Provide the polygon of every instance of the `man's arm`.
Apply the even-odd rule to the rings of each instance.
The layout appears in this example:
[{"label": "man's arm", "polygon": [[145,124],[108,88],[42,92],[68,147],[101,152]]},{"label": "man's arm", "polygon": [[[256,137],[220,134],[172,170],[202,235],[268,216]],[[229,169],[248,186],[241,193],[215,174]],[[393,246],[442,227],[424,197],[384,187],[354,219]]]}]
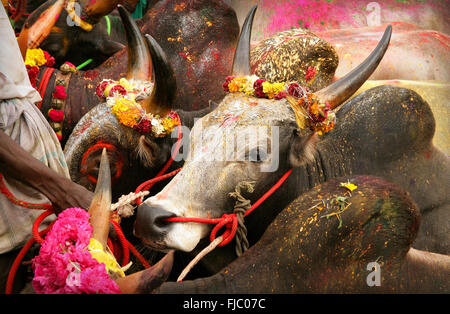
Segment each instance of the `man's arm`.
[{"label": "man's arm", "polygon": [[52,203],[54,211],[58,213],[67,208],[73,207],[88,208],[93,197],[93,193],[51,169],[35,158],[1,130],[0,131],[0,172],[4,173],[22,182],[31,186],[46,196]]}]

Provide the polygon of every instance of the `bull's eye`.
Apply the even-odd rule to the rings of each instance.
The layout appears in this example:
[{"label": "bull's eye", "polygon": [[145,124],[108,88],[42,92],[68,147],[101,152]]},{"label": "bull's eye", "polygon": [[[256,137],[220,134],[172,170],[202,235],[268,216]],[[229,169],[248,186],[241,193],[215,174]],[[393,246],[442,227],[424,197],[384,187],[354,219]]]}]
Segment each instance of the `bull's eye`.
[{"label": "bull's eye", "polygon": [[268,158],[268,156],[265,150],[259,148],[255,148],[251,150],[250,150],[248,158],[249,161],[256,162],[263,162],[267,160]]}]

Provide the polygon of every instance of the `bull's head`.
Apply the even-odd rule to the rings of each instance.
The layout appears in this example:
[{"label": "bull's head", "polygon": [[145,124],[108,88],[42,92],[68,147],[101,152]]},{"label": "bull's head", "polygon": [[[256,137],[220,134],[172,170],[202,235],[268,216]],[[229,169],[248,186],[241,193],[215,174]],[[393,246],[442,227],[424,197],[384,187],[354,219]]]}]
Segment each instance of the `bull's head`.
[{"label": "bull's head", "polygon": [[[61,64],[65,61],[69,61],[78,65],[82,62],[86,61],[86,56],[91,57],[95,59],[93,64],[97,65],[116,52],[123,48],[123,45],[110,37],[107,25],[109,21],[103,21],[102,18],[114,10],[120,1],[118,0],[67,0],[55,0],[45,2],[32,13],[25,22],[18,40],[23,56],[27,48],[36,48],[42,45],[55,58],[57,66]],[[71,60],[66,60],[69,55]]]},{"label": "bull's head", "polygon": [[[98,181],[96,188],[94,196],[89,209],[90,219],[90,223],[92,226],[92,237],[99,242],[106,252],[110,253],[107,244],[110,223],[111,193],[111,177],[106,149],[102,151]],[[122,293],[132,293],[149,292],[160,285],[167,279],[173,264],[173,252],[168,254],[155,265],[145,270],[137,272],[131,275],[123,277],[116,271],[109,271],[110,278],[116,281]]]},{"label": "bull's head", "polygon": [[[312,158],[315,150],[315,143],[320,140],[318,133],[305,126],[301,110],[292,105],[288,97],[277,100],[273,99],[258,98],[244,93],[234,93],[226,96],[216,109],[196,122],[191,134],[190,150],[183,168],[161,192],[145,201],[139,208],[135,228],[135,234],[151,247],[165,251],[172,248],[190,252],[209,231],[211,225],[191,222],[169,222],[165,219],[176,216],[183,217],[216,218],[232,211],[234,200],[228,196],[241,181],[255,181],[255,190],[252,195],[253,200],[264,193],[288,169],[299,166]],[[378,45],[364,62],[341,79],[315,93],[322,103],[328,103],[331,109],[335,109],[349,98],[368,78],[381,60],[389,44],[392,29],[389,25]],[[257,7],[253,7],[243,25],[233,64],[233,76],[250,76],[249,50],[252,21]],[[240,146],[239,140],[248,137]]]},{"label": "bull's head", "polygon": [[[65,146],[65,156],[73,180],[89,188],[96,182],[90,182],[89,177],[96,177],[101,152],[103,147],[107,147],[112,171],[113,183],[120,177],[121,186],[127,187],[136,185],[132,176],[121,176],[121,172],[126,172],[131,165],[141,165],[158,168],[165,162],[170,155],[170,136],[159,138],[153,137],[153,133],[141,133],[133,128],[121,123],[112,111],[111,105],[103,102],[91,110],[80,120]],[[131,82],[148,82],[151,78],[153,72],[153,86],[150,93],[145,93],[135,98],[141,108],[139,112],[164,117],[172,108],[175,98],[177,88],[173,70],[161,48],[155,40],[149,36],[145,39],[131,16],[122,6],[118,7],[125,28],[128,44],[128,60],[127,79]]]}]

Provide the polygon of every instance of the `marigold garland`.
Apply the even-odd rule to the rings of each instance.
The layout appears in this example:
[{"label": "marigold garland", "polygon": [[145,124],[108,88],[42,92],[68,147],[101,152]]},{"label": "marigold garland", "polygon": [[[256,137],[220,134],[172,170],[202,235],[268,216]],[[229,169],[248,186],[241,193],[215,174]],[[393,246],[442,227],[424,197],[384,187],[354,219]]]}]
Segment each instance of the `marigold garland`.
[{"label": "marigold garland", "polygon": [[[55,81],[55,88],[52,94],[52,105],[48,112],[48,120],[58,139],[60,142],[62,139],[62,125],[64,118],[64,104],[67,97],[66,88],[65,90],[66,83],[63,81]],[[55,63],[55,59],[47,52],[39,48],[26,50],[25,64],[31,85],[36,89],[37,89],[36,83],[39,72],[39,67],[43,66],[52,67]],[[67,61],[60,68],[62,74],[65,74],[76,71],[76,67]]]},{"label": "marigold garland", "polygon": [[121,124],[131,128],[142,134],[150,134],[155,137],[162,137],[166,136],[172,132],[174,128],[179,122],[176,114],[173,110],[166,117],[161,117],[147,113],[136,100],[137,96],[144,97],[150,95],[153,84],[145,81],[134,81],[123,78],[118,81],[105,79],[97,85],[96,92],[97,96],[102,99],[106,99],[107,104],[111,107],[111,110]]},{"label": "marigold garland", "polygon": [[24,62],[26,67],[31,84],[36,89],[36,82],[39,71],[39,67],[42,66],[52,67],[55,63],[55,59],[47,52],[39,48],[34,49],[27,49],[26,53],[25,62]]},{"label": "marigold garland", "polygon": [[223,87],[226,92],[234,93],[241,92],[254,97],[280,100],[285,98],[289,95],[297,98],[297,104],[302,106],[307,111],[307,118],[310,128],[317,133],[321,134],[329,132],[335,126],[335,114],[331,111],[328,103],[321,103],[319,99],[305,88],[301,86],[296,82],[277,82],[271,83],[254,75],[241,77],[228,76],[224,82]]}]

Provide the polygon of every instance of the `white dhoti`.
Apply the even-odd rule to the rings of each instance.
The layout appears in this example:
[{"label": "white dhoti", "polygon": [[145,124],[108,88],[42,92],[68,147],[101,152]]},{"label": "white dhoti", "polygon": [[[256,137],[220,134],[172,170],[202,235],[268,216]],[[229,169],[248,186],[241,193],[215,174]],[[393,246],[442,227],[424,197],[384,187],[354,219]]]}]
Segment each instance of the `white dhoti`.
[{"label": "white dhoti", "polygon": [[[58,173],[69,178],[69,173],[60,144],[54,132],[43,115],[34,104],[42,99],[36,90],[31,86],[19,48],[10,23],[3,6],[0,6],[0,40],[2,44],[0,48],[0,129],[33,156]],[[2,175],[2,193],[0,193],[0,255],[21,246],[31,235],[31,230],[34,220],[41,214],[43,210],[29,209],[14,203],[7,197],[8,193],[18,200],[30,203],[49,204],[49,200],[42,194],[33,188],[3,174]],[[45,227],[56,216],[52,215],[43,222],[41,229]]]}]

